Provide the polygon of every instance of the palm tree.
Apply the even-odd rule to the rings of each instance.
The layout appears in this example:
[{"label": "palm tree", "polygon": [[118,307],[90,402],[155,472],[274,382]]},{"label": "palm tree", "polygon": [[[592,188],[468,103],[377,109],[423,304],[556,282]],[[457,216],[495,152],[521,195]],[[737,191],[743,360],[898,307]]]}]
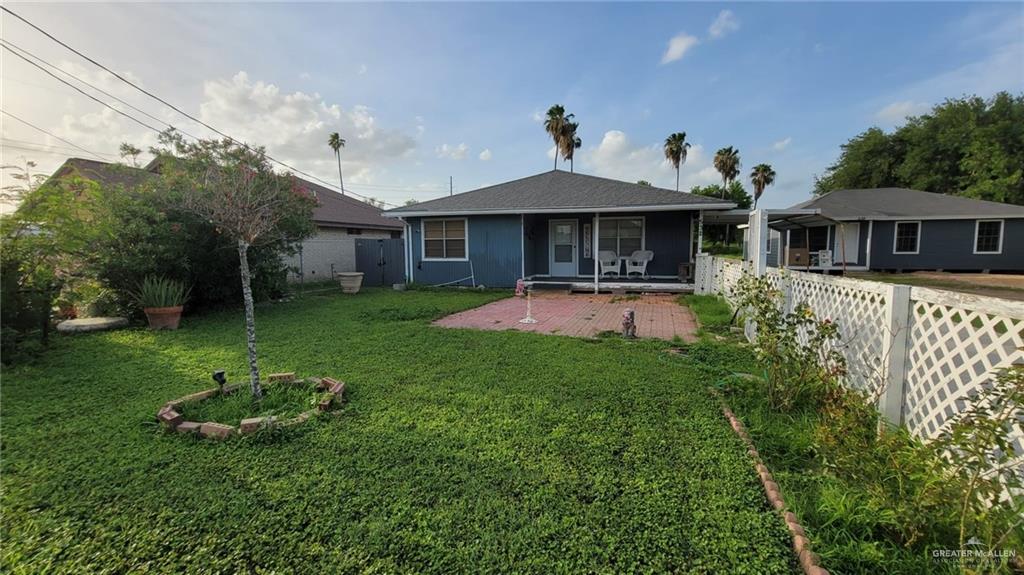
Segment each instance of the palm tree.
[{"label": "palm tree", "polygon": [[547,117],[544,124],[545,130],[552,138],[555,144],[555,150],[554,169],[557,169],[557,164],[559,153],[564,149],[562,144],[565,132],[565,126],[574,117],[573,114],[566,115],[564,107],[560,105],[555,105],[550,107],[547,113]]},{"label": "palm tree", "polygon": [[776,177],[776,173],[770,165],[762,163],[755,166],[752,170],[750,176],[751,182],[754,188],[754,209],[756,210],[758,200],[766,188],[774,183]]},{"label": "palm tree", "polygon": [[329,135],[328,143],[330,147],[334,152],[337,160],[338,165],[340,186],[343,195],[344,193],[344,189],[341,163],[340,158],[340,149],[345,147],[346,142],[343,138],[342,139],[337,131]]},{"label": "palm tree", "polygon": [[[577,130],[579,126],[578,122],[568,121],[564,123],[561,141],[559,145],[563,159],[570,160],[570,172],[574,173],[574,154],[575,150],[581,148],[582,144],[580,137],[576,135]],[[566,118],[573,118],[571,114]]]},{"label": "palm tree", "polygon": [[730,184],[740,173],[740,169],[741,165],[738,151],[731,146],[718,150],[714,158],[713,163],[716,170],[721,174],[723,182],[722,198],[724,199]]},{"label": "palm tree", "polygon": [[664,144],[664,153],[666,158],[671,162],[677,173],[676,184],[676,191],[679,191],[679,184],[680,168],[686,161],[688,150],[691,146],[686,140],[686,132],[680,132],[674,133],[667,137]]}]

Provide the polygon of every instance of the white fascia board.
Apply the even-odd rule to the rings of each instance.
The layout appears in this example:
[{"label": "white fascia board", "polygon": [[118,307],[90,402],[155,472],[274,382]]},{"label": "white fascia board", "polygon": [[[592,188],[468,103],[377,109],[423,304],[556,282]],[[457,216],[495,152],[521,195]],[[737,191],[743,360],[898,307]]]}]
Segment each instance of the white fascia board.
[{"label": "white fascia board", "polygon": [[383,212],[383,216],[396,218],[403,217],[435,217],[481,215],[510,215],[550,213],[555,214],[590,213],[629,213],[640,212],[718,210],[726,210],[735,207],[731,202],[721,204],[697,204],[610,207],[549,208],[484,210],[455,210],[433,211],[406,211],[394,213]]}]

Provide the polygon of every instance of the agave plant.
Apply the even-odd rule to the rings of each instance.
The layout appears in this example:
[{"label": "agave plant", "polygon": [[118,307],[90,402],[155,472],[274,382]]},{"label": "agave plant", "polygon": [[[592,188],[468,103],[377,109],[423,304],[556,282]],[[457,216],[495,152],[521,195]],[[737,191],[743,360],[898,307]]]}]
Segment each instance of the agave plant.
[{"label": "agave plant", "polygon": [[144,308],[156,308],[175,307],[183,305],[188,298],[191,288],[186,288],[184,282],[161,276],[147,276],[140,285],[138,290],[132,294],[135,300]]}]

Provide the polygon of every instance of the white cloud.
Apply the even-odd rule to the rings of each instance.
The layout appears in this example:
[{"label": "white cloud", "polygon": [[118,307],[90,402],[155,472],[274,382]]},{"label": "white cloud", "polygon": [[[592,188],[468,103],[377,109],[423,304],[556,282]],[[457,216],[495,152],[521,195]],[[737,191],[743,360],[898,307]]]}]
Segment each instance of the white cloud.
[{"label": "white cloud", "polygon": [[454,160],[461,160],[465,158],[468,152],[468,147],[465,143],[461,143],[456,146],[452,146],[446,143],[436,148],[436,153],[438,158],[446,158]]},{"label": "white cloud", "polygon": [[739,29],[740,24],[731,10],[721,10],[707,30],[712,38],[719,38],[724,36]]},{"label": "white cloud", "polygon": [[371,183],[375,174],[386,164],[407,156],[415,147],[414,137],[399,131],[380,127],[372,109],[361,104],[345,110],[338,105],[327,103],[320,95],[300,92],[284,93],[277,86],[260,81],[252,81],[245,72],[240,72],[230,79],[212,80],[204,83],[204,99],[198,110],[201,119],[238,139],[266,146],[269,153],[278,159],[331,181],[336,170],[333,155],[326,145],[328,135],[336,130],[347,142],[342,154],[346,183]]},{"label": "white cloud", "polygon": [[536,110],[532,112],[531,117],[532,121],[537,122],[542,122],[545,117],[544,113],[540,110]]},{"label": "white cloud", "polygon": [[893,124],[901,122],[907,117],[921,114],[930,110],[930,105],[925,102],[917,102],[910,100],[890,103],[877,112],[875,116],[877,120]]},{"label": "white cloud", "polygon": [[680,33],[669,40],[666,50],[661,59],[661,64],[666,64],[681,59],[691,48],[699,43],[699,40],[694,36],[689,35],[685,33]]},{"label": "white cloud", "polygon": [[484,149],[479,155],[479,159],[483,161],[488,161],[492,159],[492,153],[490,149],[488,148],[489,149]]},{"label": "white cloud", "polygon": [[781,151],[787,148],[792,141],[792,137],[787,137],[783,139],[778,141],[777,141],[772,144],[772,149],[776,151]]},{"label": "white cloud", "polygon": [[368,69],[367,65],[364,63],[360,65],[358,71],[358,75],[363,75],[367,73]]},{"label": "white cloud", "polygon": [[[596,146],[583,149],[579,157],[583,166],[597,175],[627,181],[647,180],[656,186],[671,189],[675,188],[675,170],[665,158],[662,145],[657,143],[646,146],[637,146],[632,143],[626,133],[618,130],[612,130],[605,133],[600,143]],[[687,191],[696,185],[706,185],[718,181],[719,175],[710,164],[710,160],[700,145],[694,145],[689,150],[687,158],[680,171],[680,191]]]}]

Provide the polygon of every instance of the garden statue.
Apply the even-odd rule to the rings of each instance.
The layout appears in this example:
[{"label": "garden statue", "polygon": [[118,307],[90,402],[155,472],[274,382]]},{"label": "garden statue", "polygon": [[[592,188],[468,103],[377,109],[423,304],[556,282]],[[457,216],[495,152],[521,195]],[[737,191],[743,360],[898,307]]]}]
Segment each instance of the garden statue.
[{"label": "garden statue", "polygon": [[635,310],[627,308],[623,313],[622,325],[623,329],[623,337],[632,339],[636,337]]},{"label": "garden statue", "polygon": [[515,295],[517,297],[523,297],[526,293],[526,289],[525,282],[522,278],[516,280]]}]

